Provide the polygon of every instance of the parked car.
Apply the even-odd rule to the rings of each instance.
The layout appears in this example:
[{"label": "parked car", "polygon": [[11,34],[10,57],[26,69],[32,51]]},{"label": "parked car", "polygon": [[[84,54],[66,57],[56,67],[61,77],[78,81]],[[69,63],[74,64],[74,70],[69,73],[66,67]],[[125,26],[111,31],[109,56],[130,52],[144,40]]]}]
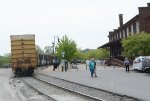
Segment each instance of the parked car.
[{"label": "parked car", "polygon": [[9,64],[6,64],[2,65],[2,68],[10,68],[11,66],[10,62]]},{"label": "parked car", "polygon": [[150,71],[150,56],[139,56],[138,58],[137,56],[133,62],[133,69],[135,70],[146,71]]},{"label": "parked car", "polygon": [[82,64],[86,62],[83,60],[73,60],[69,62],[72,64],[75,64],[82,63]]}]

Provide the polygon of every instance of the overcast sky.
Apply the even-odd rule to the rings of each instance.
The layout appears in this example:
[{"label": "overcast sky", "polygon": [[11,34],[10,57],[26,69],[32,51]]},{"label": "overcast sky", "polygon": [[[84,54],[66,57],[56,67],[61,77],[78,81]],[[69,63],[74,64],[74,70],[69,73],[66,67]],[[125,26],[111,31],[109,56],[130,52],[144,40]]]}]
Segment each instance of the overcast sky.
[{"label": "overcast sky", "polygon": [[65,35],[66,35],[77,43],[77,47],[83,49],[89,48],[91,49],[95,49],[100,46],[108,42],[108,32],[119,27],[119,19],[118,14],[123,14],[124,22],[126,22],[138,14],[138,7],[148,6],[147,5],[150,0],[0,0],[0,55],[3,55],[5,53],[10,53],[10,35],[31,34],[35,34],[36,38],[36,44],[39,45],[42,49],[46,46],[51,46],[54,40],[54,36],[58,35],[61,39]]}]

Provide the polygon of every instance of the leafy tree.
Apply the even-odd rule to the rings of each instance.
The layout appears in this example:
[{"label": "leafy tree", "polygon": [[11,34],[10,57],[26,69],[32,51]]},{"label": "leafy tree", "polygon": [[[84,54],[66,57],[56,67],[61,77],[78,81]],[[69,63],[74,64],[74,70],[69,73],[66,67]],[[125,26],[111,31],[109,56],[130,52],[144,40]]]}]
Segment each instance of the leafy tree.
[{"label": "leafy tree", "polygon": [[62,36],[64,37],[59,41],[61,42],[57,43],[57,44],[56,48],[57,46],[56,54],[61,60],[62,58],[62,52],[65,52],[64,59],[68,60],[68,61],[72,60],[75,56],[75,54],[77,51],[77,44],[75,43],[76,42],[70,39],[65,35],[66,36]]},{"label": "leafy tree", "polygon": [[134,35],[127,37],[129,38],[124,39],[121,41],[123,49],[125,50],[123,50],[123,54],[125,57],[129,57],[132,58],[140,55],[147,56],[145,55],[150,55],[150,34],[143,32],[139,32],[141,33],[138,33]]},{"label": "leafy tree", "polygon": [[110,56],[108,51],[105,49],[97,49],[95,50],[90,50],[88,53],[88,58],[91,59],[91,58],[100,59],[108,58]]},{"label": "leafy tree", "polygon": [[45,53],[48,54],[52,54],[53,52],[53,46],[45,46],[44,49]]},{"label": "leafy tree", "polygon": [[0,68],[3,64],[3,58],[4,57],[0,56]]},{"label": "leafy tree", "polygon": [[6,54],[3,55],[5,56],[0,56],[0,66],[4,65],[2,64],[6,64],[10,63],[11,59],[10,53],[6,53]]},{"label": "leafy tree", "polygon": [[84,58],[84,54],[81,49],[77,49],[76,53],[75,54],[74,59],[81,60],[85,59]]},{"label": "leafy tree", "polygon": [[35,48],[36,46],[36,50],[38,54],[44,54],[44,52],[41,48],[40,46],[36,45]]},{"label": "leafy tree", "polygon": [[109,58],[110,54],[108,50],[107,52],[107,50],[102,48],[103,49],[89,49],[89,50],[85,52],[81,51],[77,51],[77,53],[76,53],[79,59],[84,59],[85,60],[93,58],[98,59],[100,59]]},{"label": "leafy tree", "polygon": [[[105,59],[110,57],[110,53],[107,49],[103,48],[99,49],[99,55],[98,53],[99,57],[97,58],[101,59]],[[98,50],[98,49],[97,48],[97,50]]]}]

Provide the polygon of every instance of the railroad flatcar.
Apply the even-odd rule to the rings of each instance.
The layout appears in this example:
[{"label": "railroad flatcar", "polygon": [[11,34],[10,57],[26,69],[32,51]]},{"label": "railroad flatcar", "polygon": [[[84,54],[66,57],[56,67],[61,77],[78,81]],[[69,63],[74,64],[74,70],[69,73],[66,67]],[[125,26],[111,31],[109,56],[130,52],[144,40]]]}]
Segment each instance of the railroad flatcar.
[{"label": "railroad flatcar", "polygon": [[11,42],[11,65],[13,73],[19,75],[19,76],[26,75],[32,75],[37,65],[37,54],[35,46],[35,35],[33,34],[26,34],[24,35],[12,35],[10,36]]}]

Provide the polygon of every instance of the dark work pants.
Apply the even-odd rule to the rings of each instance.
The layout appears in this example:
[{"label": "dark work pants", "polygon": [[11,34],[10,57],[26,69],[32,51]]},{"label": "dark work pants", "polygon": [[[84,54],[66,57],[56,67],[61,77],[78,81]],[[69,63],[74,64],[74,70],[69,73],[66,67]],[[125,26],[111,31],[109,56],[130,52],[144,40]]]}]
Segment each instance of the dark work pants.
[{"label": "dark work pants", "polygon": [[57,70],[57,64],[54,64],[53,66],[53,70],[54,72],[56,68]]},{"label": "dark work pants", "polygon": [[127,65],[126,68],[126,72],[129,72],[129,65]]},{"label": "dark work pants", "polygon": [[94,71],[94,69],[90,69],[91,75],[91,77],[93,77]]}]

